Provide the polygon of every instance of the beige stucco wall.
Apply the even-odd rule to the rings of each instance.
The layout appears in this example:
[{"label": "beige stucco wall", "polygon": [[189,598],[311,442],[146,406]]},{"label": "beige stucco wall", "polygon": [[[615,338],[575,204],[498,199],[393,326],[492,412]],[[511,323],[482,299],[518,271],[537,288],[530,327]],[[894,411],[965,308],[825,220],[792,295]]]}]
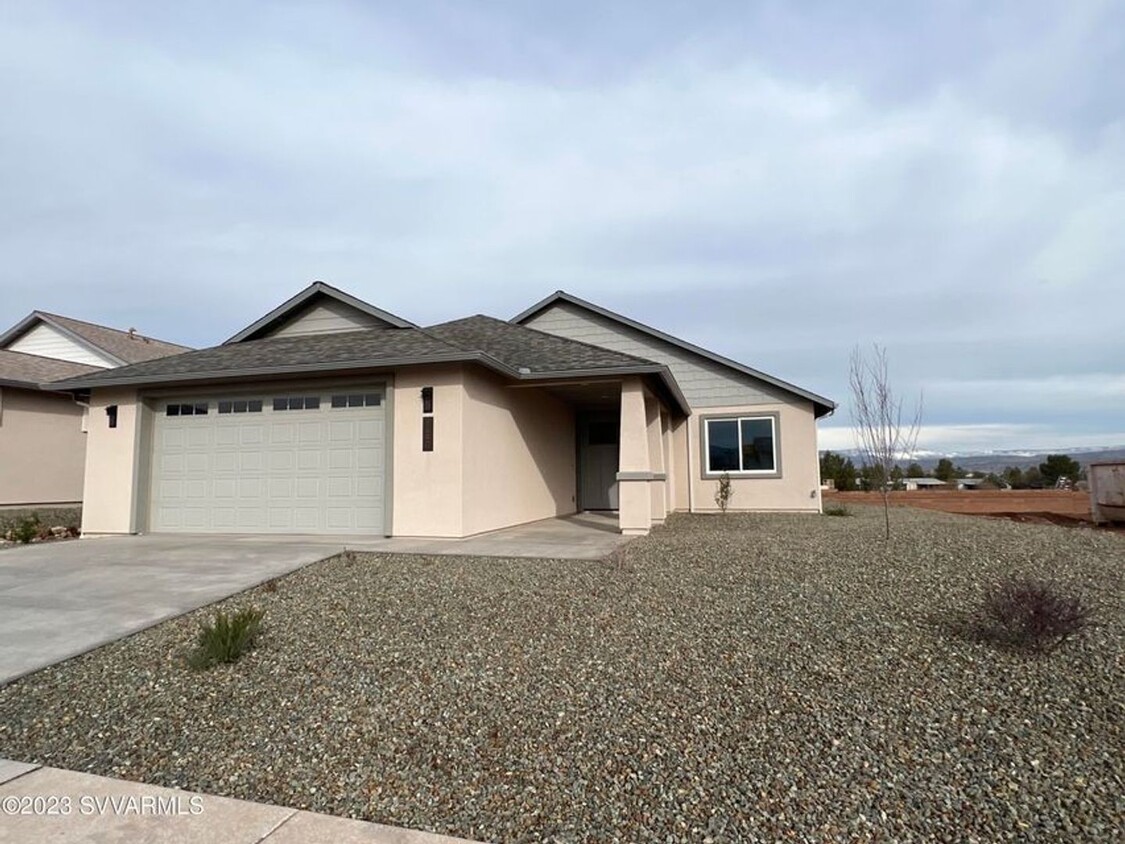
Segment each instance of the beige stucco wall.
[{"label": "beige stucco wall", "polygon": [[[463,537],[462,480],[463,463],[462,424],[465,392],[463,366],[455,365],[442,367],[417,367],[398,370],[394,376],[392,520],[390,531],[397,536]],[[423,387],[434,387],[434,448],[432,452],[422,452],[422,408],[421,391]]]},{"label": "beige stucco wall", "polygon": [[819,512],[821,504],[816,422],[811,401],[762,405],[707,408],[689,418],[691,477],[694,510],[704,512],[718,510],[714,497],[719,482],[714,479],[704,479],[700,441],[702,418],[714,416],[758,415],[771,412],[779,413],[781,478],[749,478],[732,475],[733,496],[730,505],[731,510],[793,511]]},{"label": "beige stucco wall", "polygon": [[72,504],[82,500],[86,437],[82,430],[82,408],[68,396],[10,387],[0,388],[0,505]]},{"label": "beige stucco wall", "polygon": [[[127,389],[107,389],[92,392],[90,404],[83,500],[82,528],[83,534],[123,534],[136,532],[134,506],[140,444],[139,439],[141,414],[136,391]],[[118,406],[118,423],[116,429],[108,426],[106,408],[112,405]]]},{"label": "beige stucco wall", "polygon": [[[445,367],[420,367],[397,370],[394,381],[393,484],[392,533],[397,536],[459,537],[574,512],[576,479],[574,417],[571,408],[538,388],[512,389],[504,380],[479,367],[458,365]],[[434,451],[422,452],[422,387],[434,387]]]},{"label": "beige stucco wall", "polygon": [[486,370],[468,366],[465,371],[463,462],[463,530],[467,535],[575,512],[576,503],[576,447],[574,414],[571,407],[538,388],[515,388]]}]

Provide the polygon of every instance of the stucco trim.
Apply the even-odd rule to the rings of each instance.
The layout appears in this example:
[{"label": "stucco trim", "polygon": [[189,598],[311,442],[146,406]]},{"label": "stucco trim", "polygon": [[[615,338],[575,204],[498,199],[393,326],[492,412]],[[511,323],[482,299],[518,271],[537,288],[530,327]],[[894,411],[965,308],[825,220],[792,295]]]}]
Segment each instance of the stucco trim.
[{"label": "stucco trim", "polygon": [[655,473],[647,471],[619,471],[616,475],[616,480],[625,482],[636,481],[650,481],[655,479]]},{"label": "stucco trim", "polygon": [[[783,475],[782,456],[782,436],[781,415],[779,411],[734,412],[706,414],[698,416],[698,432],[700,463],[700,479],[705,480],[717,480],[728,473],[732,481],[781,479]],[[773,418],[775,471],[743,471],[721,472],[708,471],[708,445],[707,422],[711,420],[734,420],[752,418]]]}]

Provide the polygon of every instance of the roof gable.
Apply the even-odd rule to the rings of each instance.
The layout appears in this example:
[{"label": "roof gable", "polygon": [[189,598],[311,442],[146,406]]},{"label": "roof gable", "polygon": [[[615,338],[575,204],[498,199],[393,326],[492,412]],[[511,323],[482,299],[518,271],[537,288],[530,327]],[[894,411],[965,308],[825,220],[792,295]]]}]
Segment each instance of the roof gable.
[{"label": "roof gable", "polygon": [[84,321],[40,311],[35,311],[0,336],[0,348],[100,367],[111,367],[154,359],[186,351],[188,347],[164,342],[139,334],[135,330],[123,331]]},{"label": "roof gable", "polygon": [[[837,405],[831,400],[717,354],[562,291],[557,291],[512,319],[512,323],[548,326],[543,316],[553,309],[564,309],[574,312],[583,312],[593,319],[607,325],[616,326],[639,337],[643,342],[641,348],[648,347],[649,353],[661,344],[673,352],[673,357],[682,360],[688,357],[696,359],[698,365],[691,367],[693,374],[699,373],[701,383],[710,375],[721,375],[725,371],[732,376],[747,377],[763,385],[766,396],[777,393],[811,401],[817,417],[831,413]],[[673,360],[661,360],[672,368],[687,394],[690,379]],[[712,401],[711,404],[739,404],[737,401]]]},{"label": "roof gable", "polygon": [[342,332],[368,328],[413,328],[414,324],[318,280],[224,342],[227,344],[278,336],[294,336]]}]

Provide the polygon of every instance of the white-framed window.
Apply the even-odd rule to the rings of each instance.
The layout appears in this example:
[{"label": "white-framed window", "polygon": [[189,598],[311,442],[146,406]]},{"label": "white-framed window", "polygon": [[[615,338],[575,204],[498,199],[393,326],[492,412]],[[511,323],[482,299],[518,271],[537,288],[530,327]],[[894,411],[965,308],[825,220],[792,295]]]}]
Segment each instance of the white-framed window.
[{"label": "white-framed window", "polygon": [[704,448],[705,470],[708,475],[719,475],[725,473],[747,475],[776,475],[780,472],[777,448],[778,443],[777,430],[778,417],[774,414],[757,416],[717,417],[704,419]]}]

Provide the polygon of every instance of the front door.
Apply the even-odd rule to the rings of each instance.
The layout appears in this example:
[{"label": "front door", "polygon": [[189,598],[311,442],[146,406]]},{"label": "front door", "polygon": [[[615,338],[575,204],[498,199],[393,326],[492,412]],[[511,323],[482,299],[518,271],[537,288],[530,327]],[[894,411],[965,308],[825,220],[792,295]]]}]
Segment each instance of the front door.
[{"label": "front door", "polygon": [[580,419],[578,433],[580,510],[618,510],[618,486],[616,477],[619,464],[619,420],[616,414],[611,416],[588,416]]}]

